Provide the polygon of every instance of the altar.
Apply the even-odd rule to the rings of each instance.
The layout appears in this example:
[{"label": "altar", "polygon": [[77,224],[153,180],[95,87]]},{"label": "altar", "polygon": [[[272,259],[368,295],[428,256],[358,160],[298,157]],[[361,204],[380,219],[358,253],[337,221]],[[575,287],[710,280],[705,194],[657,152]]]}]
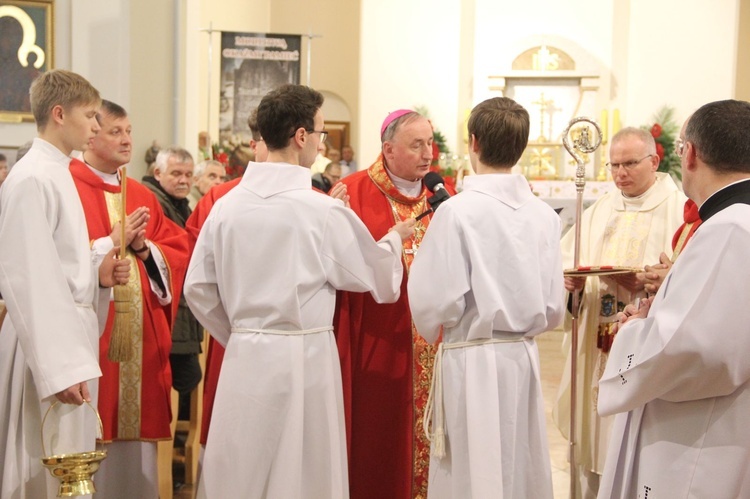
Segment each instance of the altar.
[{"label": "altar", "polygon": [[[554,209],[558,210],[561,218],[563,235],[575,222],[576,202],[576,187],[573,180],[530,180],[529,183],[534,193],[542,200]],[[583,206],[584,210],[605,194],[617,188],[611,180],[609,181],[587,181],[584,188],[583,197]]]},{"label": "altar", "polygon": [[[609,137],[620,129],[619,111],[614,109],[610,128],[610,116],[606,107],[607,97],[599,76],[606,71],[592,55],[562,39],[557,41],[566,48],[551,45],[547,37],[538,44],[531,43],[514,58],[511,63],[496,74],[489,76],[488,89],[494,94],[513,98],[528,110],[530,119],[530,136],[526,151],[512,172],[524,174],[536,196],[560,212],[563,234],[575,223],[576,209],[576,187],[574,181],[577,164],[563,148],[563,134],[575,116],[599,117],[598,123],[602,133],[601,147],[591,154],[582,154],[586,181],[583,196],[583,209],[587,208],[603,195],[616,188],[606,165]],[[575,141],[582,134],[592,134],[588,124],[584,123],[570,128],[570,138]]]}]

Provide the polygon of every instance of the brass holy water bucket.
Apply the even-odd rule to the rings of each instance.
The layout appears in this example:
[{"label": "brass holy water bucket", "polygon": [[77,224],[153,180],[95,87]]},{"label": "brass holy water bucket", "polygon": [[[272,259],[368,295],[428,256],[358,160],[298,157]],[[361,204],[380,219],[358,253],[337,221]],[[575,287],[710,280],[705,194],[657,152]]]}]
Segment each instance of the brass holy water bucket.
[{"label": "brass holy water bucket", "polygon": [[[101,462],[106,456],[106,451],[95,451],[56,455],[41,458],[44,466],[49,469],[51,475],[60,480],[57,497],[69,497],[93,494],[96,490],[93,481],[93,476],[99,468]],[[55,401],[46,412],[41,424],[41,435],[43,455],[47,455],[44,444],[44,430],[46,419],[50,412],[59,402]],[[97,411],[90,403],[86,403],[96,415],[99,426],[99,434],[103,435],[103,427],[101,419]]]}]

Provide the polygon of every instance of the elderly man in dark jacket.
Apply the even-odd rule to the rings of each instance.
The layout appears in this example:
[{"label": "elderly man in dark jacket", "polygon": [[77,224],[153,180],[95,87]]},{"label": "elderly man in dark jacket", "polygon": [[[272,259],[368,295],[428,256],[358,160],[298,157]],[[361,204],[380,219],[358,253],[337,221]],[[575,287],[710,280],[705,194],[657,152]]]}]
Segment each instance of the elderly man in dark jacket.
[{"label": "elderly man in dark jacket", "polygon": [[[159,151],[155,162],[154,177],[144,177],[144,184],[153,191],[160,203],[166,216],[183,228],[191,212],[187,197],[192,186],[194,165],[193,159],[189,152],[180,147],[174,146]],[[183,295],[180,299],[178,311],[172,334],[172,348],[170,356],[173,378],[173,386],[180,394],[180,404],[179,419],[189,419],[189,394],[199,383],[202,375],[198,357],[200,352],[203,333],[202,328],[189,309]]]}]

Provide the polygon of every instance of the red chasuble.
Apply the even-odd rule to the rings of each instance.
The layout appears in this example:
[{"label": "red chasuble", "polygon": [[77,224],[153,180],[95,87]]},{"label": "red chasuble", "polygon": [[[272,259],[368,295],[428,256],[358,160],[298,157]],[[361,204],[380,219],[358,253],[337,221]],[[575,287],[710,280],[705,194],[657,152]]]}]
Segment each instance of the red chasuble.
[{"label": "red chasuble", "polygon": [[[404,242],[403,258],[405,269],[399,300],[393,304],[377,304],[368,293],[339,292],[334,327],[341,360],[349,458],[350,493],[352,499],[373,498],[405,499],[426,497],[429,461],[429,444],[422,429],[422,421],[428,396],[436,346],[427,344],[416,331],[411,320],[406,287],[408,270],[429,221],[429,216],[419,221],[415,237]],[[375,239],[379,239],[397,222],[423,213],[428,208],[426,188],[416,199],[399,193],[388,176],[381,156],[369,169],[345,177],[342,181],[347,186],[351,207],[363,221]]]},{"label": "red chasuble", "polygon": [[[207,439],[211,418],[213,405],[221,367],[225,350],[223,346],[210,336],[208,347],[204,377],[204,385],[202,419],[200,443],[205,446]],[[200,200],[186,222],[185,228],[188,233],[191,255],[200,231],[216,201],[238,185],[243,177],[239,177],[211,188]]]},{"label": "red chasuble", "polygon": [[[156,197],[146,187],[128,177],[126,213],[131,213],[138,207],[145,206],[150,209],[150,219],[147,226],[146,238],[157,246],[168,265],[170,278],[166,285],[171,286],[172,303],[163,307],[151,290],[149,279],[142,261],[129,249],[126,256],[131,259],[131,274],[128,286],[135,291],[131,311],[131,333],[136,339],[138,352],[135,360],[121,363],[110,362],[107,356],[114,315],[112,301],[104,333],[100,339],[100,365],[103,374],[99,382],[99,399],[98,406],[104,429],[103,441],[126,440],[165,440],[171,438],[171,373],[169,359],[171,344],[171,328],[176,314],[188,261],[188,240],[186,232],[166,217]],[[110,235],[114,223],[119,219],[120,187],[106,184],[82,162],[73,159],[70,169],[82,202],[87,223],[89,236],[92,241]]]}]

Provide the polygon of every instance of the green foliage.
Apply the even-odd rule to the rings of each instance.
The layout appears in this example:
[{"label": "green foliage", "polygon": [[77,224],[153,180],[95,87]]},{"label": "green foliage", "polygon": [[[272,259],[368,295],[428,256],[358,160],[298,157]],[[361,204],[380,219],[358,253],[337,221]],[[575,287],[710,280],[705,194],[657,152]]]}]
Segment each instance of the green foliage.
[{"label": "green foliage", "polygon": [[450,150],[446,143],[446,139],[442,133],[438,129],[434,128],[433,132],[434,140],[437,145],[440,153],[450,154]]},{"label": "green foliage", "polygon": [[440,153],[450,154],[450,150],[447,144],[445,136],[436,128],[429,115],[429,112],[426,106],[415,106],[414,110],[426,118],[432,123],[433,129],[433,133],[434,141],[438,146]]},{"label": "green foliage", "polygon": [[680,127],[675,120],[674,115],[675,111],[673,107],[664,106],[652,116],[653,124],[651,125],[642,126],[642,129],[649,131],[654,138],[657,145],[657,152],[661,159],[658,171],[669,173],[676,179],[681,180],[681,166],[680,159],[675,152],[674,143],[679,134]]}]

